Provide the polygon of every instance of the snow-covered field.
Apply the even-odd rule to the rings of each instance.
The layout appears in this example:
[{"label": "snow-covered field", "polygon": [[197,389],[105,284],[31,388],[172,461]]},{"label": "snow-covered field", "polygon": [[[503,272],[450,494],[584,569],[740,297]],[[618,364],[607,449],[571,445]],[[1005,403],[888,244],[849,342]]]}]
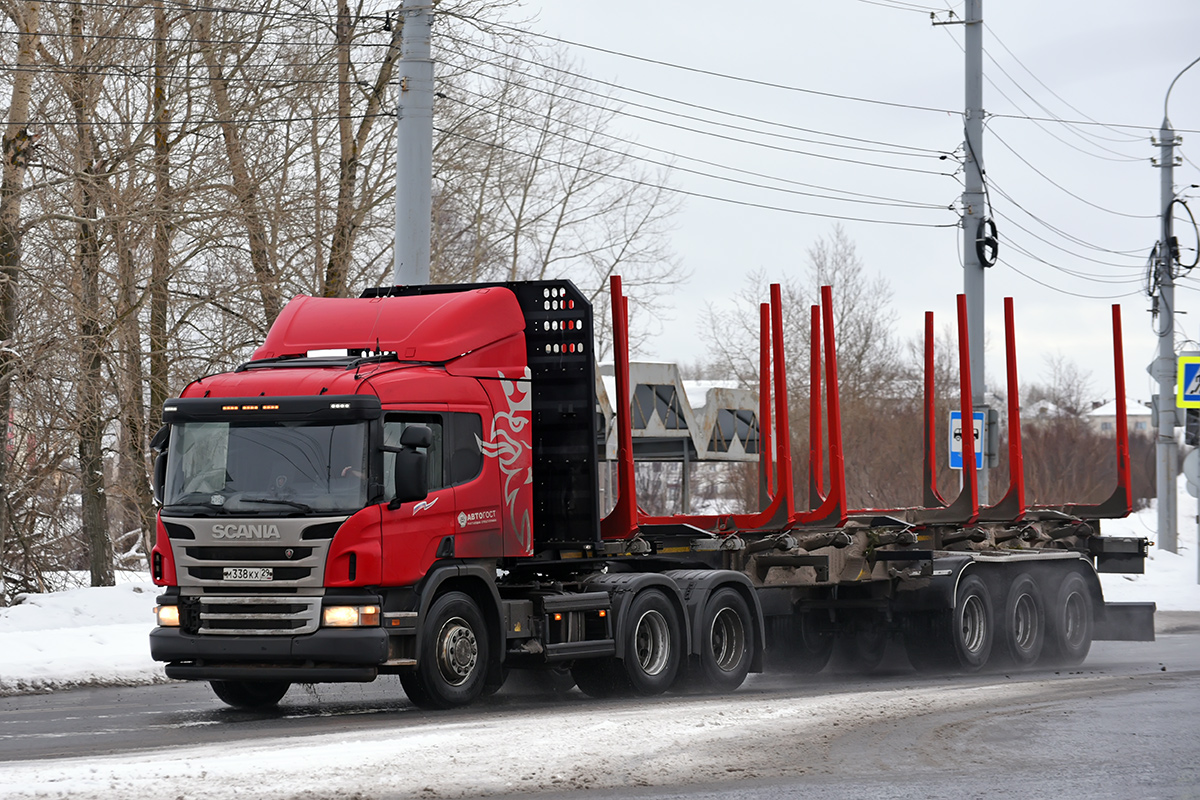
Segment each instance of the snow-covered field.
[{"label": "snow-covered field", "polygon": [[[0,610],[0,695],[84,685],[127,685],[165,681],[161,666],[148,658],[148,634],[153,625],[153,607],[157,589],[147,581],[139,582],[136,576],[125,576],[130,582],[113,587],[76,589],[24,597],[20,604]],[[1145,575],[1102,575],[1104,591],[1108,601],[1154,601],[1162,611],[1200,611],[1200,588],[1197,584],[1197,500],[1184,493],[1181,481],[1179,503],[1179,554],[1151,548]],[[1152,507],[1123,520],[1105,521],[1104,534],[1155,537],[1156,513]]]}]

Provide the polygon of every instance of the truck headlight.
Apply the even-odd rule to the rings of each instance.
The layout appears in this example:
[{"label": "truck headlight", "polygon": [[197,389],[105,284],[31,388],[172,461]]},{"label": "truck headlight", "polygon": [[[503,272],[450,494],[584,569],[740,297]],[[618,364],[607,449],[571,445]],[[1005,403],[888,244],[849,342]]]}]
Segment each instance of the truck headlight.
[{"label": "truck headlight", "polygon": [[155,607],[156,618],[158,626],[167,627],[178,627],[180,624],[179,613],[179,609],[177,605],[160,605]]},{"label": "truck headlight", "polygon": [[372,605],[364,606],[328,606],[323,609],[323,625],[327,627],[344,627],[375,626],[379,625],[380,617],[380,610],[378,606]]}]

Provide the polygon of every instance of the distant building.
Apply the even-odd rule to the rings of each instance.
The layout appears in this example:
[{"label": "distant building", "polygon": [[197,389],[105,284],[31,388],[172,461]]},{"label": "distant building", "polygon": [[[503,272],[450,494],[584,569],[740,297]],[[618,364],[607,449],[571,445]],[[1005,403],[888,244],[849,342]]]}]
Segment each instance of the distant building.
[{"label": "distant building", "polygon": [[[1154,426],[1152,412],[1146,404],[1139,402],[1126,400],[1126,415],[1129,434],[1149,435]],[[1104,403],[1086,414],[1090,425],[1096,431],[1104,435],[1116,436],[1117,405],[1115,400]]]}]

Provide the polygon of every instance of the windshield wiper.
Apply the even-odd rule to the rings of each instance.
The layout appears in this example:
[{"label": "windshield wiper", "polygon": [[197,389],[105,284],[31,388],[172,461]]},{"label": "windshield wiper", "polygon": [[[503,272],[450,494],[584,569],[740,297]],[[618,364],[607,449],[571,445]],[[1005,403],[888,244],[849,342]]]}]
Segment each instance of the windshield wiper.
[{"label": "windshield wiper", "polygon": [[309,505],[300,502],[282,498],[262,498],[240,497],[236,499],[240,502],[244,502],[267,503],[287,505],[300,510],[306,513],[311,513],[313,509]]},{"label": "windshield wiper", "polygon": [[223,515],[229,513],[223,506],[213,504],[208,502],[192,501],[170,503],[163,506],[164,511],[175,509],[201,509]]}]

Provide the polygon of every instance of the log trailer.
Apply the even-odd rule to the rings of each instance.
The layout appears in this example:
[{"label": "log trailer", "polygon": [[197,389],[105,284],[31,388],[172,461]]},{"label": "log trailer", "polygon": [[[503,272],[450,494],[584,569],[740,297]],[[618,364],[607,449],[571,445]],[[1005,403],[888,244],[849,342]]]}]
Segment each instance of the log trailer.
[{"label": "log trailer", "polygon": [[[618,277],[612,283],[617,414],[617,499],[606,515],[598,498],[599,428],[591,305],[570,281],[387,287],[353,298],[296,297],[287,305],[250,361],[229,372],[197,379],[163,407],[164,427],[154,438],[158,526],[150,567],[160,594],[150,650],[171,678],[209,681],[219,698],[236,708],[274,706],[293,683],[364,681],[395,673],[410,699],[422,708],[460,707],[500,687],[510,669],[543,670],[548,681],[573,681],[586,695],[655,694],[686,684],[728,693],[770,662],[802,673],[823,669],[836,645],[863,669],[877,665],[890,638],[901,638],[917,669],[976,671],[996,662],[1008,669],[1083,661],[1094,638],[1152,639],[1154,604],[1106,604],[1096,572],[1142,572],[1147,540],[1100,536],[1100,519],[1127,515],[1131,502],[1119,307],[1112,307],[1117,402],[1117,489],[1101,505],[1027,506],[1024,495],[1012,304],[1006,301],[1010,489],[994,506],[979,505],[972,436],[963,438],[963,489],[952,503],[941,498],[936,482],[932,314],[926,314],[924,504],[914,509],[850,509],[847,504],[830,288],[812,308],[809,511],[796,508],[779,289],[762,305],[758,437],[761,507],[752,513],[653,516],[638,508],[630,427],[627,303]],[[958,297],[961,419],[972,419],[965,301]]]}]

